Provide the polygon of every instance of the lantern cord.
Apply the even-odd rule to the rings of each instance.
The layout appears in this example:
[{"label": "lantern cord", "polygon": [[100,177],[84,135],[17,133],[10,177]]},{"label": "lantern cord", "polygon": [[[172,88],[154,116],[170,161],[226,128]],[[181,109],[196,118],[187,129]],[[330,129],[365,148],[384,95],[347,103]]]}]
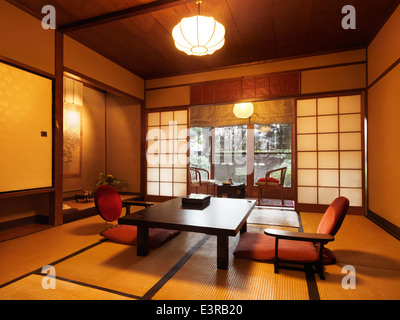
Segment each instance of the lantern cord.
[{"label": "lantern cord", "polygon": [[203,2],[201,0],[197,0],[196,3],[198,6],[198,14],[200,17],[200,4]]}]

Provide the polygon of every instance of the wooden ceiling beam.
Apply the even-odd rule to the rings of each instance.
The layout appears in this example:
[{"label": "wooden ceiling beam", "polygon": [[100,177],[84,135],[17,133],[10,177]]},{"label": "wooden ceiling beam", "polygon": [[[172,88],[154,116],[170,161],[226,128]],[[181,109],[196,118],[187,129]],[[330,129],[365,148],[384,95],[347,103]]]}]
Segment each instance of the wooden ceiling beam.
[{"label": "wooden ceiling beam", "polygon": [[58,29],[59,32],[66,33],[103,24],[136,16],[161,10],[181,5],[196,1],[194,0],[159,0],[114,12],[109,13],[75,22],[68,24],[60,26]]}]

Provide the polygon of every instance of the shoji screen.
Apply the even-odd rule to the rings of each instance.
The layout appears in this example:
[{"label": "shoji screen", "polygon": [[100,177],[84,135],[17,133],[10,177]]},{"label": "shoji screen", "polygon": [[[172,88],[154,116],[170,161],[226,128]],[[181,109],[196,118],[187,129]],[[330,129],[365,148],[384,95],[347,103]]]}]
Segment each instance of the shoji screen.
[{"label": "shoji screen", "polygon": [[337,196],[346,196],[350,201],[350,207],[362,207],[364,183],[363,178],[363,131],[361,95],[350,95],[348,96],[340,96],[297,100],[296,114],[297,158],[297,206],[299,210],[305,209],[312,210],[312,205],[329,205]]},{"label": "shoji screen", "polygon": [[188,136],[188,114],[187,110],[178,110],[174,111],[150,112],[147,115],[148,120],[147,125],[147,149],[146,153],[147,163],[147,196],[158,196],[177,197],[187,195]]}]

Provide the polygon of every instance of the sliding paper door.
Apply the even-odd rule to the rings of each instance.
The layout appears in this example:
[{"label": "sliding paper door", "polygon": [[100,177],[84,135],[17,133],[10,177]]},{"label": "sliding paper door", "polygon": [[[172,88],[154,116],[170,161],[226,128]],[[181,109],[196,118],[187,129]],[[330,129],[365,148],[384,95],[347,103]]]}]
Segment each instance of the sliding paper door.
[{"label": "sliding paper door", "polygon": [[179,110],[175,111],[148,112],[147,117],[147,134],[146,138],[147,146],[146,154],[147,166],[147,196],[154,196],[175,197],[186,196],[187,194],[188,139],[188,114],[187,110]]},{"label": "sliding paper door", "polygon": [[329,205],[337,196],[344,196],[350,199],[350,207],[357,207],[356,211],[362,212],[364,194],[363,143],[363,123],[361,95],[340,96],[297,100],[296,116],[297,158],[297,202],[296,206],[298,210],[311,210],[320,211],[324,206]]},{"label": "sliding paper door", "polygon": [[0,178],[0,193],[5,192],[52,187],[53,183],[52,178],[52,148],[53,144],[52,119],[53,96],[52,91],[52,80],[0,62]]}]

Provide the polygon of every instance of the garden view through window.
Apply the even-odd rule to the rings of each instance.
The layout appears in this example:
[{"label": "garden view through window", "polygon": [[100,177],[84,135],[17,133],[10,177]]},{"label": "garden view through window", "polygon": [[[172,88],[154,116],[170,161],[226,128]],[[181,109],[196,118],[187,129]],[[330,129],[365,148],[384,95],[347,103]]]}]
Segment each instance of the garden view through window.
[{"label": "garden view through window", "polygon": [[[292,143],[291,139],[292,135],[292,128],[291,124],[272,124],[264,125],[256,124],[249,126],[235,126],[211,128],[209,127],[192,127],[190,130],[190,166],[205,169],[211,173],[213,165],[214,178],[220,183],[227,181],[231,178],[234,183],[247,183],[247,176],[253,174],[255,182],[264,177],[267,171],[287,166],[287,172],[284,187],[291,187],[291,183]],[[252,139],[251,143],[248,143],[248,139]],[[274,173],[270,176],[274,177]]]}]

